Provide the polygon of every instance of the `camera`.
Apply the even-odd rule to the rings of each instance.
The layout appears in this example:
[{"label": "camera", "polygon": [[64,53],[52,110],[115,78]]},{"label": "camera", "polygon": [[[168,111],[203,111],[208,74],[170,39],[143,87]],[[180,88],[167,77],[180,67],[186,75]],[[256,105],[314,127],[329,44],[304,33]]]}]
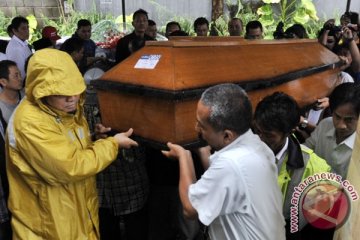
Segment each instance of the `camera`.
[{"label": "camera", "polygon": [[335,32],[340,32],[342,31],[342,27],[340,26],[336,26],[329,24],[327,25],[325,25],[324,28],[325,30],[329,30]]}]

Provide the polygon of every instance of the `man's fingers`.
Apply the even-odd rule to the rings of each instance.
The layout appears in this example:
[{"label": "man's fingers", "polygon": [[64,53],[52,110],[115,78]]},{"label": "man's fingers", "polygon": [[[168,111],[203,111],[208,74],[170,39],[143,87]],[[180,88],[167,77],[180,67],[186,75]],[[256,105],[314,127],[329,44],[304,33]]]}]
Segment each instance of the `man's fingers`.
[{"label": "man's fingers", "polygon": [[125,136],[130,137],[132,134],[133,133],[133,129],[131,127],[128,131],[123,133]]}]

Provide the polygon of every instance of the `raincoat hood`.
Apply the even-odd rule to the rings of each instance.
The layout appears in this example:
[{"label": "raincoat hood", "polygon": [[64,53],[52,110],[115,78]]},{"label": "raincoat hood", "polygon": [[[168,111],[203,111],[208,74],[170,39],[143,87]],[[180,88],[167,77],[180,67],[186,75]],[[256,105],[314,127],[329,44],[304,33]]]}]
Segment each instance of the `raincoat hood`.
[{"label": "raincoat hood", "polygon": [[84,80],[78,68],[70,55],[64,52],[54,49],[47,48],[38,51],[30,58],[27,71],[25,91],[27,99],[31,102],[39,102],[40,99],[46,96],[55,95],[62,95],[69,96],[78,95],[84,92],[86,88]]}]

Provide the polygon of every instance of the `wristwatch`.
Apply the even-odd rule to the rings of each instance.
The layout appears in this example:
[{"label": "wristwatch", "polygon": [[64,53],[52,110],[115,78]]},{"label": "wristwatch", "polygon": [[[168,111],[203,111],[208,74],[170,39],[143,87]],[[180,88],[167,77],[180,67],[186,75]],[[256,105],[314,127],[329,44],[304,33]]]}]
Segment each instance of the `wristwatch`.
[{"label": "wristwatch", "polygon": [[299,128],[302,129],[306,129],[306,128],[308,125],[308,120],[306,119],[304,119],[300,124]]}]

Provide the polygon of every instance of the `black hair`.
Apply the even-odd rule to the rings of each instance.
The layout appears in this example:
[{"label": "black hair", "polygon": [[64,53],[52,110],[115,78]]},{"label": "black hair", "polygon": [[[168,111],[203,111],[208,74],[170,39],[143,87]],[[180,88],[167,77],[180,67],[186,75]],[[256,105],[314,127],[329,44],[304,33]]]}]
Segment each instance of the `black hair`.
[{"label": "black hair", "polygon": [[69,53],[67,54],[71,54],[75,51],[80,51],[84,46],[84,40],[83,40],[79,38],[69,38],[61,45],[60,50]]},{"label": "black hair", "polygon": [[229,24],[230,22],[235,20],[240,22],[241,26],[243,26],[243,22],[240,18],[236,17],[234,17],[230,19]]},{"label": "black hair", "polygon": [[11,29],[15,29],[18,30],[18,29],[22,23],[26,23],[27,24],[29,23],[27,19],[26,18],[21,16],[16,16],[18,17],[13,18],[10,25],[11,27]]},{"label": "black hair", "polygon": [[189,34],[184,31],[180,30],[177,30],[169,34],[169,36],[189,36]]},{"label": "black hair", "polygon": [[3,78],[7,80],[9,79],[9,75],[10,73],[9,68],[13,66],[17,66],[15,62],[10,60],[2,60],[4,61],[0,61],[0,78]]},{"label": "black hair", "polygon": [[142,9],[138,9],[138,10],[134,12],[133,17],[133,22],[135,20],[136,16],[141,14],[145,15],[148,20],[148,15],[147,11],[146,11]]},{"label": "black hair", "polygon": [[12,24],[9,24],[7,28],[7,33],[10,38],[13,34],[13,28]]},{"label": "black hair", "polygon": [[90,26],[91,26],[91,22],[89,20],[85,19],[80,19],[77,23],[77,27],[78,31],[81,27]]},{"label": "black hair", "polygon": [[345,12],[341,17],[340,19],[347,18],[349,19],[351,24],[358,24],[359,18],[359,13],[355,12]]},{"label": "black hair", "polygon": [[255,29],[260,28],[261,30],[262,31],[263,31],[263,27],[261,23],[262,22],[260,22],[256,20],[252,21],[251,21],[247,23],[246,28],[246,33],[248,33],[250,29]]},{"label": "black hair", "polygon": [[42,38],[38,40],[34,42],[33,41],[33,46],[35,50],[36,51],[46,48],[53,46],[53,45],[50,39],[48,38]]},{"label": "black hair", "polygon": [[329,96],[330,109],[333,113],[339,106],[349,103],[352,104],[357,115],[359,115],[360,111],[360,84],[353,83],[349,82],[338,85]]},{"label": "black hair", "polygon": [[254,119],[259,126],[263,129],[267,131],[273,131],[273,130],[287,134],[291,133],[294,128],[299,124],[300,118],[300,109],[296,101],[290,96],[284,93],[280,92],[276,92],[271,95],[266,96],[263,100],[259,102],[255,110]]},{"label": "black hair", "polygon": [[306,32],[306,29],[300,24],[294,24],[285,31],[285,34],[290,34],[290,33],[295,35],[299,38],[301,39],[306,38],[308,38],[308,36]]},{"label": "black hair", "polygon": [[209,27],[209,23],[207,19],[203,17],[201,17],[197,18],[194,22],[194,30],[196,31],[197,26],[205,24],[208,26],[206,27]]},{"label": "black hair", "polygon": [[165,31],[167,32],[171,25],[177,25],[179,28],[179,30],[183,30],[182,29],[179,23],[175,21],[170,21],[172,22],[168,22],[166,25],[166,30]]},{"label": "black hair", "polygon": [[150,19],[148,19],[148,26],[156,26],[156,22]]},{"label": "black hair", "polygon": [[209,88],[202,94],[200,101],[206,106],[210,108],[210,115],[208,119],[208,122],[213,129],[217,131],[231,130],[235,132],[240,135],[246,132],[250,128],[252,115],[252,108],[251,103],[245,91],[239,86],[235,84],[220,84]]}]

